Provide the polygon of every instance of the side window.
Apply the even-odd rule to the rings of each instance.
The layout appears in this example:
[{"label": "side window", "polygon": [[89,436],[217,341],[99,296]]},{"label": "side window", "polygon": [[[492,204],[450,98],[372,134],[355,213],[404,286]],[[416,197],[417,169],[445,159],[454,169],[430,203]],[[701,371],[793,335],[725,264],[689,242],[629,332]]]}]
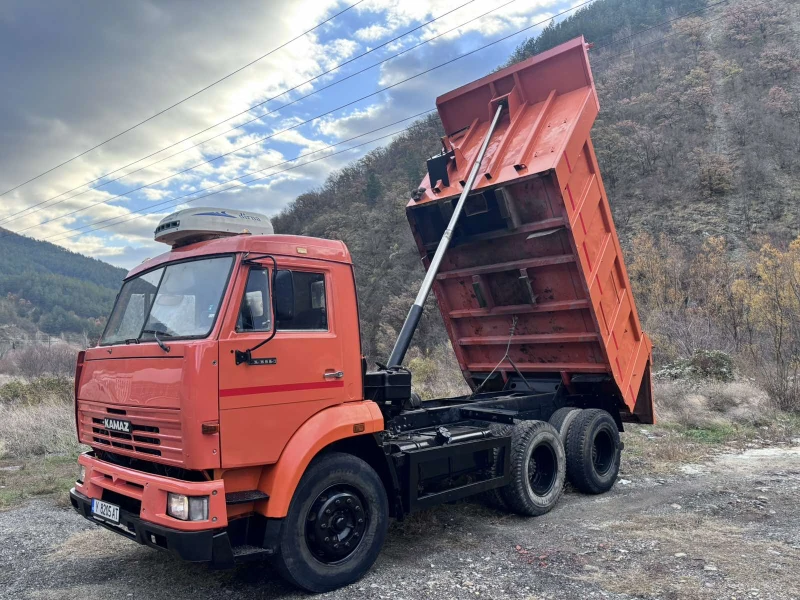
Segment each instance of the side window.
[{"label": "side window", "polygon": [[271,309],[269,275],[269,270],[252,268],[249,273],[237,323],[237,330],[242,332],[253,331],[271,331]]},{"label": "side window", "polygon": [[291,318],[277,320],[277,330],[305,330],[328,331],[328,325],[326,295],[324,274],[298,271],[292,271],[292,277],[294,296],[294,309]]}]

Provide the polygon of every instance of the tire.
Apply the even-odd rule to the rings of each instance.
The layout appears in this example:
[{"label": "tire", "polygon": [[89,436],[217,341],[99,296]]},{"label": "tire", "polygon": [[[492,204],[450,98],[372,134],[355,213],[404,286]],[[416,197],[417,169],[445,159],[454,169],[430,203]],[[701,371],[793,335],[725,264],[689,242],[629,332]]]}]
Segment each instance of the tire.
[{"label": "tire", "polygon": [[540,421],[527,421],[516,424],[512,431],[512,444],[510,461],[511,483],[500,491],[508,508],[519,515],[536,516],[549,512],[555,505],[563,492],[565,476],[565,456],[563,446],[556,429],[548,423]]},{"label": "tire", "polygon": [[549,420],[549,422],[559,433],[563,445],[566,448],[567,435],[570,427],[582,409],[580,409],[573,407],[564,407],[555,411]]},{"label": "tire", "polygon": [[[284,578],[298,587],[314,593],[327,592],[357,581],[369,570],[379,554],[387,533],[389,509],[387,496],[380,477],[366,462],[350,454],[331,452],[314,460],[301,478],[281,528],[279,552],[273,562]],[[328,532],[334,532],[334,536],[321,537]],[[345,544],[352,544],[354,548],[345,548]]]},{"label": "tire", "polygon": [[599,494],[607,491],[614,485],[619,471],[622,449],[617,425],[610,413],[599,409],[582,410],[569,429],[566,447],[568,480],[579,491],[591,494]]},{"label": "tire", "polygon": [[[507,511],[508,507],[505,502],[501,493],[502,488],[495,488],[481,494],[480,498],[486,505],[497,510]],[[495,437],[501,437],[510,435],[514,426],[505,424],[491,424],[489,427]],[[493,456],[493,462],[492,466],[494,474],[500,474],[503,466],[500,462],[500,451],[495,448]]]}]

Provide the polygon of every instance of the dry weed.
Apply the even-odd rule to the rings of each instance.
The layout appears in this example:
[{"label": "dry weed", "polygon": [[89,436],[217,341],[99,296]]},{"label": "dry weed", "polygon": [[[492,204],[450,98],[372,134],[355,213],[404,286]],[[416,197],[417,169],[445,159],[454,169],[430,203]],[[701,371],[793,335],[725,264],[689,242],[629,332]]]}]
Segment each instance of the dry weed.
[{"label": "dry weed", "polygon": [[79,451],[75,428],[75,417],[73,405],[55,397],[51,396],[42,399],[38,404],[20,403],[8,404],[0,403],[0,442],[6,454],[19,458],[52,454],[72,455]]},{"label": "dry weed", "polygon": [[418,349],[413,349],[409,354],[408,366],[413,374],[412,382],[414,391],[424,400],[439,398],[454,397],[466,394],[470,391],[464,380],[451,347],[447,344],[436,348],[427,354],[422,354]]},{"label": "dry weed", "polygon": [[58,343],[51,346],[35,344],[7,353],[0,361],[0,372],[9,375],[19,375],[29,379],[32,379],[46,375],[55,376],[69,376],[74,375],[78,349],[65,343]]},{"label": "dry weed", "polygon": [[724,382],[696,381],[684,381],[656,382],[655,393],[657,414],[660,422],[673,423],[692,428],[707,428],[720,427],[732,424],[747,426],[761,426],[771,422],[777,417],[766,393],[747,381]]}]

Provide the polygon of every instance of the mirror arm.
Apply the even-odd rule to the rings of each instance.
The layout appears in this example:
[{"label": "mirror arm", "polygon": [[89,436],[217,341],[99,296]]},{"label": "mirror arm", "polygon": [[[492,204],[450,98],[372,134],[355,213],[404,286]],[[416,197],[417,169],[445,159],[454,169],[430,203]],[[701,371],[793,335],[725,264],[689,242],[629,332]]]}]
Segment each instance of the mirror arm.
[{"label": "mirror arm", "polygon": [[251,258],[247,253],[242,262],[248,265],[258,265],[258,260],[268,258],[273,262],[273,268],[271,278],[271,284],[270,295],[272,312],[271,316],[272,324],[272,330],[269,336],[251,348],[245,351],[235,350],[235,362],[237,366],[244,363],[251,365],[263,364],[259,359],[253,359],[252,352],[258,349],[274,338],[277,330],[277,319],[276,321],[277,305],[276,298],[274,292],[277,269],[277,260],[270,254],[256,255]]}]

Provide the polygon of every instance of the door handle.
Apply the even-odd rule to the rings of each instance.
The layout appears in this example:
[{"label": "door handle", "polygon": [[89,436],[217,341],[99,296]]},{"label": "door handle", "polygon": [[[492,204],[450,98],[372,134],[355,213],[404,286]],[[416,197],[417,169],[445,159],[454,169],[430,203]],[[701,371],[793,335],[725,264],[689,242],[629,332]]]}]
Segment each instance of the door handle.
[{"label": "door handle", "polygon": [[336,372],[326,372],[323,374],[324,378],[332,378],[339,379],[343,378],[344,374],[343,371],[338,371]]}]

